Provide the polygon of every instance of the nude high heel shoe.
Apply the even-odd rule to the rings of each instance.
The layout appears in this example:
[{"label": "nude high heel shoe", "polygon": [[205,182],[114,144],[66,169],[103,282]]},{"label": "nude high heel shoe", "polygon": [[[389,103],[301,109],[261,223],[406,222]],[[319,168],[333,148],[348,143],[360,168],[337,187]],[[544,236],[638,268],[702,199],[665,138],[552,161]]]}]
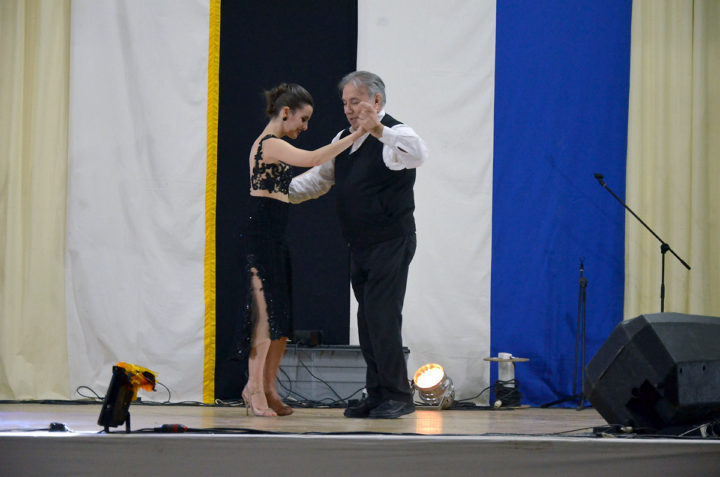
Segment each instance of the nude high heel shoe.
[{"label": "nude high heel shoe", "polygon": [[254,405],[252,400],[253,396],[259,395],[263,394],[263,391],[248,392],[247,390],[243,390],[242,397],[245,404],[246,412],[246,416],[248,416],[251,410],[253,415],[259,417],[273,417],[278,415],[272,409],[268,408],[258,408]]}]

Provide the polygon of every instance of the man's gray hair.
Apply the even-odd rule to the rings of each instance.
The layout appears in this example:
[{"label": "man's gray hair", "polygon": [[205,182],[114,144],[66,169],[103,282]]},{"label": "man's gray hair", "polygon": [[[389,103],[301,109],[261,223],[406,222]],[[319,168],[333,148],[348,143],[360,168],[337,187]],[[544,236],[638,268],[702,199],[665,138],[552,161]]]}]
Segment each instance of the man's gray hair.
[{"label": "man's gray hair", "polygon": [[365,88],[371,100],[375,97],[376,94],[380,94],[383,107],[386,102],[385,84],[381,78],[376,74],[365,71],[355,71],[344,76],[340,81],[338,85],[341,94],[347,84],[351,83],[357,88]]}]

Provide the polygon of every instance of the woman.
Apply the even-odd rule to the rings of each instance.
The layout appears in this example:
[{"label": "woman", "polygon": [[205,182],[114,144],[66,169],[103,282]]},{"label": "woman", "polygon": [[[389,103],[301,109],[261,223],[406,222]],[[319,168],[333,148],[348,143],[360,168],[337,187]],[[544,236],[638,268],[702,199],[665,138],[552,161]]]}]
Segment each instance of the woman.
[{"label": "woman", "polygon": [[293,409],[283,403],[276,389],[276,378],[287,340],[291,332],[291,311],[290,272],[288,250],[284,238],[289,208],[288,189],[292,177],[290,166],[312,167],[332,159],[366,132],[361,129],[340,140],[313,151],[300,150],[280,138],[287,136],[294,140],[307,129],[314,105],[312,97],[302,86],[295,84],[282,84],[266,92],[268,124],[253,144],[250,155],[250,193],[248,213],[246,268],[250,287],[248,299],[236,338],[238,357],[244,357],[248,352],[248,382],[241,393],[247,409],[257,416],[290,415]]}]

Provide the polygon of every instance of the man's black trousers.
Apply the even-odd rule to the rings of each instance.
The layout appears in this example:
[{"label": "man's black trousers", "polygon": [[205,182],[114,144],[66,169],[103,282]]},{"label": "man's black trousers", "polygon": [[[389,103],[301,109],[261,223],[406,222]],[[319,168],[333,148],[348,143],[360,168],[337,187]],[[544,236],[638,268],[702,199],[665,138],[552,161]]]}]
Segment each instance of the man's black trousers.
[{"label": "man's black trousers", "polygon": [[376,402],[391,400],[412,402],[412,391],[409,385],[406,362],[402,347],[402,311],[407,281],[409,266],[416,250],[416,238],[415,233],[365,247],[351,247],[351,281],[354,293],[358,303],[358,330],[361,349],[367,366],[366,385],[369,399]]}]

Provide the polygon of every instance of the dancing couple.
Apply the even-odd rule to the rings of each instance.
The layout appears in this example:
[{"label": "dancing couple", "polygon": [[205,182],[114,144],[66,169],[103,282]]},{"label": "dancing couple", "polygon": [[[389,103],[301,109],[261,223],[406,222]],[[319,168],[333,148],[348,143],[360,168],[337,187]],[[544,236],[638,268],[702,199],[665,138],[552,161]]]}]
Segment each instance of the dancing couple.
[{"label": "dancing couple", "polygon": [[[351,126],[337,134],[330,144],[312,151],[295,148],[282,138],[296,139],[307,128],[315,105],[311,96],[300,84],[282,84],[266,92],[268,124],[253,143],[250,153],[250,191],[246,236],[247,252],[245,259],[249,283],[248,301],[236,332],[236,357],[248,357],[248,381],[241,394],[248,410],[256,416],[287,416],[293,411],[279,396],[276,385],[278,371],[292,327],[289,254],[285,234],[290,204],[320,197],[332,187],[336,188],[338,219],[350,251],[352,288],[359,304],[357,320],[361,350],[367,366],[366,383],[367,398],[345,410],[345,416],[353,418],[396,418],[414,411],[412,390],[409,385],[401,335],[402,311],[409,266],[416,248],[413,189],[416,168],[427,159],[427,150],[423,141],[412,129],[385,113],[385,85],[377,75],[362,70],[345,75],[339,84],[345,114]],[[290,166],[312,167],[293,179]]]}]

